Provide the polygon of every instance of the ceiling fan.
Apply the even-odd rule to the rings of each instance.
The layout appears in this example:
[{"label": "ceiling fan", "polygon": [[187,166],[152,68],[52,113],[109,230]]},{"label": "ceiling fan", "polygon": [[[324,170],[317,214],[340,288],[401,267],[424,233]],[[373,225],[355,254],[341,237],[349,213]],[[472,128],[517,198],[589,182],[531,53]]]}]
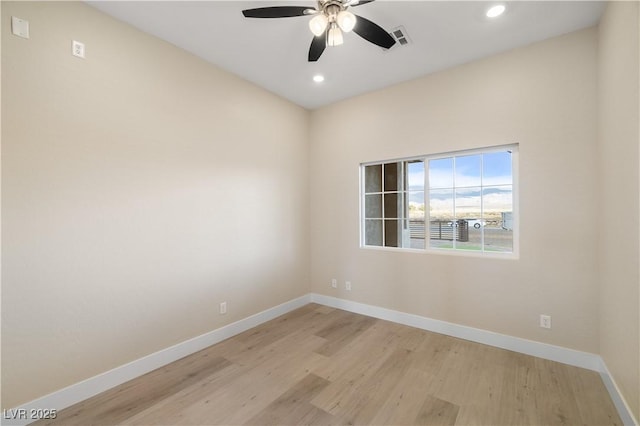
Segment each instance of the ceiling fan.
[{"label": "ceiling fan", "polygon": [[318,0],[316,8],[301,6],[276,6],[242,10],[244,16],[250,18],[279,18],[305,16],[314,16],[309,22],[310,29],[314,36],[308,53],[308,61],[313,62],[318,60],[327,46],[335,46],[343,44],[343,32],[353,31],[361,37],[370,42],[386,49],[392,47],[396,41],[388,32],[378,25],[362,17],[349,12],[348,8],[366,4],[375,0]]}]

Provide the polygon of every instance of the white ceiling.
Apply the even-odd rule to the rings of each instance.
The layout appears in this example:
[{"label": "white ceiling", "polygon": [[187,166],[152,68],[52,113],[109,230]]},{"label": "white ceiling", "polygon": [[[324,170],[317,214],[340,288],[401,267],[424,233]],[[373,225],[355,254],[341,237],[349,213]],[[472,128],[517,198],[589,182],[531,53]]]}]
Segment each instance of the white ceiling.
[{"label": "white ceiling", "polygon": [[[389,31],[399,26],[404,27],[412,43],[402,48],[397,44],[387,51],[367,42],[354,33],[346,34],[343,46],[327,48],[317,63],[307,63],[307,55],[312,36],[308,26],[309,17],[269,19],[245,19],[240,11],[249,8],[282,5],[316,6],[312,0],[286,1],[257,1],[112,1],[88,2],[93,6],[104,12],[175,45],[308,109],[313,109],[350,97],[378,89],[474,60],[596,24],[604,10],[605,2],[587,1],[506,1],[507,10],[500,18],[488,19],[484,12],[498,1],[377,1],[352,8],[353,12],[371,20]],[[311,76],[322,73],[326,79],[322,84],[313,83]]]}]

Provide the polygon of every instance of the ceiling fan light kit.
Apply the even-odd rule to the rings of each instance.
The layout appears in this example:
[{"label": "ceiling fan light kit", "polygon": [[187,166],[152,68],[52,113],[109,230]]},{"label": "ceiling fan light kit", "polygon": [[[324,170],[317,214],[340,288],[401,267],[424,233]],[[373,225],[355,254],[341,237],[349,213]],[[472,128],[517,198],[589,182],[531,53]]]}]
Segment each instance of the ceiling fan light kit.
[{"label": "ceiling fan light kit", "polygon": [[344,10],[339,12],[337,16],[337,23],[343,32],[348,32],[352,31],[356,24],[356,19],[355,15],[350,12]]},{"label": "ceiling fan light kit", "polygon": [[326,31],[329,21],[325,14],[318,14],[312,18],[309,22],[309,26],[312,33],[316,36],[320,36]]},{"label": "ceiling fan light kit", "polygon": [[279,18],[314,15],[309,22],[309,27],[314,36],[309,50],[308,61],[313,62],[317,61],[327,46],[333,47],[344,43],[343,33],[354,32],[366,40],[381,47],[388,49],[396,43],[395,39],[381,27],[365,18],[355,15],[346,9],[370,3],[374,0],[318,0],[316,9],[300,6],[283,6],[267,7],[243,10],[243,16],[250,18]]},{"label": "ceiling fan light kit", "polygon": [[309,26],[314,36],[319,37],[323,35],[326,30],[326,42],[327,46],[338,46],[344,43],[342,32],[348,32],[352,31],[356,24],[356,17],[352,13],[345,10],[346,6],[327,2],[320,11],[316,12],[316,15],[309,22]]},{"label": "ceiling fan light kit", "polygon": [[344,43],[342,32],[336,23],[332,23],[328,31],[327,35],[326,42],[328,46],[336,46],[340,45]]}]

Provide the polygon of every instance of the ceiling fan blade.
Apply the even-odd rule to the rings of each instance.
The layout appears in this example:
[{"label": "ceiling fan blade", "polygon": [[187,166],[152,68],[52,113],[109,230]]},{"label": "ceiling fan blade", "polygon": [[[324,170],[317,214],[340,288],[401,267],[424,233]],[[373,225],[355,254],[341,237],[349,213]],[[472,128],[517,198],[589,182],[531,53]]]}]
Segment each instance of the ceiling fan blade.
[{"label": "ceiling fan blade", "polygon": [[388,49],[396,43],[395,39],[384,29],[376,24],[360,16],[356,15],[356,24],[353,30],[354,32],[366,40],[381,47]]},{"label": "ceiling fan blade", "polygon": [[355,1],[348,5],[354,7],[363,5],[375,1],[373,0],[353,0]]},{"label": "ceiling fan blade", "polygon": [[309,62],[316,62],[320,57],[324,51],[326,47],[326,31],[322,35],[314,37],[309,50],[308,59]]},{"label": "ceiling fan blade", "polygon": [[267,7],[243,10],[242,12],[245,17],[252,18],[278,18],[291,17],[304,16],[308,14],[307,10],[314,12],[316,11],[312,8],[299,6],[276,6],[272,7]]}]

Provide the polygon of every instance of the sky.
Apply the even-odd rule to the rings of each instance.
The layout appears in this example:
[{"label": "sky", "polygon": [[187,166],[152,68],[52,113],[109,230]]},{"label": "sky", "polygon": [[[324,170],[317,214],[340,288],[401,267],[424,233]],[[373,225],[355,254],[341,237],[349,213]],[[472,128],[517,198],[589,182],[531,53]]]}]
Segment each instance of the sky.
[{"label": "sky", "polygon": [[[482,198],[484,212],[491,212],[512,211],[512,178],[511,153],[506,151],[488,153],[428,160],[430,195],[430,209],[432,214],[451,214],[455,205],[456,214],[479,212]],[[422,205],[424,201],[424,182],[425,174],[423,162],[409,163],[408,178],[410,191],[409,200],[411,204]],[[454,198],[454,181],[456,189]],[[480,185],[484,187],[481,191]]]},{"label": "sky", "polygon": [[[428,160],[429,172],[429,188],[453,188],[455,179],[455,187],[464,187],[498,185],[507,185],[512,183],[511,153],[507,151],[489,153]],[[410,190],[418,190],[424,188],[424,164],[419,162],[409,164],[408,177]]]}]

